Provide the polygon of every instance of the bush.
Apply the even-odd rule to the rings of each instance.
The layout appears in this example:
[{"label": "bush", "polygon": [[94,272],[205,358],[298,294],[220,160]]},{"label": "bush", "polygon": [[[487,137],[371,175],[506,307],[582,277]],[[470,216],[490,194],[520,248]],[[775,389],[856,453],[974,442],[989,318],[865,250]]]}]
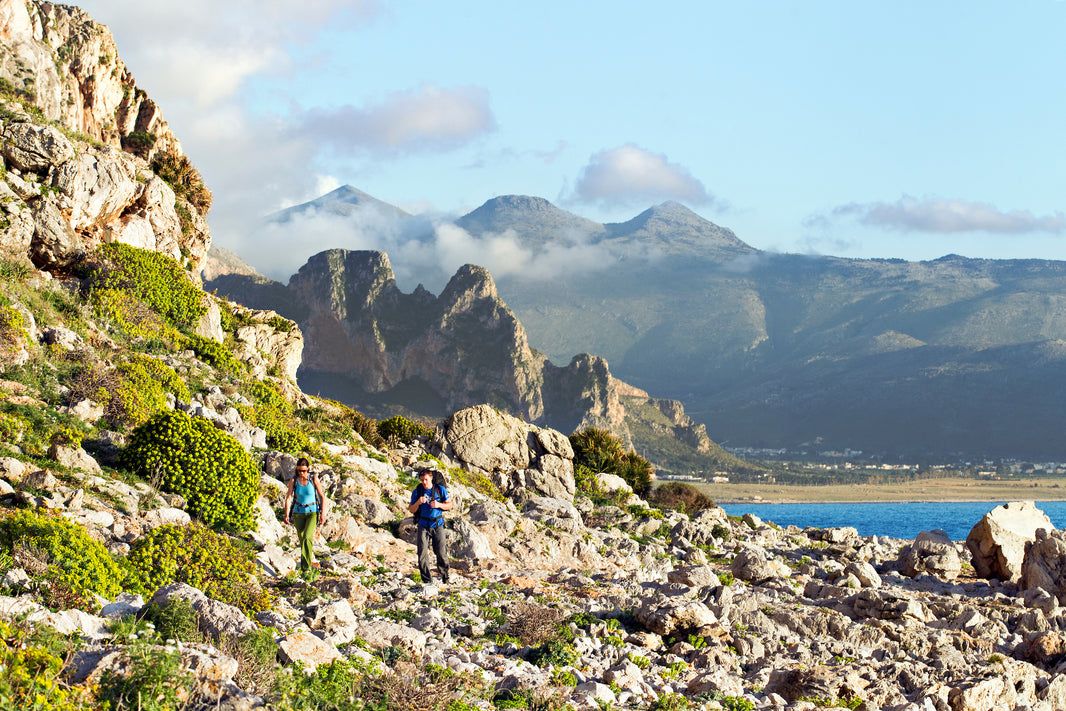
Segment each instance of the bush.
[{"label": "bush", "polygon": [[509,608],[505,615],[508,623],[507,628],[508,632],[519,640],[523,645],[532,646],[541,644],[556,635],[558,624],[564,615],[558,610],[534,603],[516,603]]},{"label": "bush", "polygon": [[13,562],[26,570],[34,580],[43,581],[40,592],[46,603],[53,607],[62,608],[75,607],[87,610],[95,609],[93,593],[112,599],[130,585],[137,589],[136,581],[128,567],[114,558],[100,542],[92,539],[83,527],[60,517],[25,510],[0,518],[0,547],[12,552]]},{"label": "bush", "polygon": [[114,289],[95,290],[90,297],[96,313],[100,318],[110,321],[113,328],[125,334],[128,338],[144,341],[160,341],[170,348],[176,347],[181,341],[180,333],[159,314],[142,301],[127,293]]},{"label": "bush", "polygon": [[40,638],[48,628],[34,630],[26,623],[14,624],[0,619],[0,637],[4,642],[0,647],[0,704],[2,709],[22,709],[38,711],[75,711],[96,706],[85,688],[72,688],[63,681],[64,659],[64,650],[56,649],[51,640]]},{"label": "bush", "polygon": [[199,289],[176,261],[159,252],[141,249],[120,243],[108,243],[98,247],[95,253],[97,264],[90,279],[90,287],[96,298],[110,291],[122,292],[142,302],[158,313],[170,324],[182,330],[189,330],[196,326],[206,311],[203,291]]},{"label": "bush", "polygon": [[591,473],[611,473],[622,477],[638,496],[645,496],[650,489],[653,475],[653,468],[650,462],[632,451],[627,451],[621,440],[606,430],[595,428],[588,428],[570,435],[569,439],[575,454],[574,460],[575,470],[579,467],[584,467]]},{"label": "bush", "polygon": [[217,369],[236,374],[244,370],[243,364],[234,357],[229,349],[223,344],[208,338],[195,335],[184,338],[184,347],[193,351],[199,359]]},{"label": "bush", "polygon": [[648,497],[649,502],[660,507],[680,511],[689,515],[701,510],[713,507],[715,502],[704,494],[694,485],[682,482],[667,482],[655,488]]},{"label": "bush", "polygon": [[149,594],[170,583],[181,582],[197,588],[209,597],[237,607],[250,616],[271,608],[273,601],[270,595],[252,584],[255,568],[253,551],[247,546],[223,534],[218,533],[194,522],[187,526],[167,525],[154,529],[133,542],[127,559],[141,586]]},{"label": "bush", "polygon": [[275,450],[297,455],[307,451],[310,446],[310,439],[295,416],[293,406],[281,395],[273,384],[257,380],[251,382],[243,391],[255,403],[251,409],[243,408],[242,414],[246,421],[265,430],[267,444]]},{"label": "bush", "polygon": [[171,186],[177,196],[183,197],[196,208],[199,213],[205,216],[210,210],[213,198],[211,192],[205,185],[200,173],[185,155],[169,151],[155,156],[151,163],[152,170],[161,178]]},{"label": "bush", "polygon": [[396,416],[377,423],[377,431],[385,441],[395,440],[404,444],[411,444],[416,437],[424,437],[432,435],[432,431],[428,427],[401,416]]},{"label": "bush", "polygon": [[199,640],[197,614],[189,600],[177,597],[172,597],[163,605],[156,603],[148,603],[140,614],[141,619],[154,625],[156,633],[164,640],[172,639],[184,642],[191,642]]},{"label": "bush", "polygon": [[188,389],[172,368],[154,358],[134,354],[129,361],[114,368],[105,368],[99,364],[95,364],[84,370],[72,380],[70,402],[88,398],[104,406],[106,419],[116,426],[135,426],[144,422],[152,415],[166,407],[166,393],[171,392],[179,400],[188,401],[190,396]]},{"label": "bush", "polygon": [[242,531],[254,528],[253,506],[258,494],[259,470],[236,439],[218,430],[204,418],[192,418],[179,410],[159,413],[134,430],[129,445],[120,456],[120,465],[151,480],[158,476],[162,489],[179,495],[186,499],[190,513],[211,526],[226,526]]}]

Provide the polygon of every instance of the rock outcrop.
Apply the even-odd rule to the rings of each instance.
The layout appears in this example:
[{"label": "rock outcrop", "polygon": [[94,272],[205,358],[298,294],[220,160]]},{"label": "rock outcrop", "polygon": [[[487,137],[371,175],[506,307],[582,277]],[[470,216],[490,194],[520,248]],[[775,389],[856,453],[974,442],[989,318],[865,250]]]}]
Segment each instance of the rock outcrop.
[{"label": "rock outcrop", "polygon": [[974,569],[979,576],[1015,582],[1020,578],[1027,543],[1034,541],[1039,530],[1054,530],[1051,520],[1030,501],[1008,503],[997,507],[984,516],[973,528],[967,536],[966,543],[972,555]]},{"label": "rock outcrop", "polygon": [[195,274],[205,258],[210,238],[205,218],[207,204],[179,195],[151,169],[150,160],[161,155],[183,158],[182,149],[154,103],[135,84],[134,79],[118,55],[110,33],[78,8],[39,1],[0,0],[0,29],[5,51],[0,52],[0,77],[8,83],[0,113],[5,173],[0,188],[5,220],[0,231],[0,251],[5,257],[30,258],[37,266],[52,271],[67,268],[100,243],[116,241],[166,254],[179,261],[187,261]]}]

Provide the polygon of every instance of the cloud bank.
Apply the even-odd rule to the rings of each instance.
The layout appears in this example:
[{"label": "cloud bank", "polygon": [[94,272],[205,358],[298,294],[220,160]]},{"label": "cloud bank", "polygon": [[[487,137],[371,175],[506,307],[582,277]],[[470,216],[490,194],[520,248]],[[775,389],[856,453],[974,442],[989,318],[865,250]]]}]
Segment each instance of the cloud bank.
[{"label": "cloud bank", "polygon": [[920,200],[906,195],[895,202],[851,203],[834,208],[831,213],[835,217],[854,217],[860,224],[909,232],[948,233],[982,231],[991,233],[1016,234],[1039,232],[1060,233],[1066,229],[1066,215],[1060,212],[1044,216],[1037,216],[1028,211],[1017,210],[1004,212],[987,203],[956,200],[930,199]]},{"label": "cloud bank", "polygon": [[606,246],[577,238],[558,240],[542,247],[529,247],[514,230],[474,235],[447,219],[419,216],[399,218],[368,206],[346,217],[325,211],[309,211],[292,216],[283,223],[263,223],[250,235],[248,249],[238,253],[264,275],[284,283],[313,255],[327,249],[376,250],[388,253],[400,289],[409,292],[420,282],[433,293],[439,293],[460,266],[471,263],[487,268],[495,279],[512,278],[534,281],[573,277],[610,268],[618,259]]},{"label": "cloud bank", "polygon": [[587,165],[583,168],[574,188],[572,199],[580,202],[610,206],[624,206],[674,200],[698,205],[711,203],[714,199],[701,182],[682,166],[669,162],[665,155],[653,153],[632,144],[626,145],[594,154]]},{"label": "cloud bank", "polygon": [[475,87],[443,89],[433,85],[424,85],[416,90],[393,93],[378,105],[362,108],[348,105],[334,109],[314,109],[306,112],[294,127],[295,135],[314,135],[320,140],[326,141],[343,153],[350,154],[363,150],[378,153],[402,152],[415,150],[430,151],[447,150],[465,144],[494,129],[497,123],[489,107],[488,91]]}]

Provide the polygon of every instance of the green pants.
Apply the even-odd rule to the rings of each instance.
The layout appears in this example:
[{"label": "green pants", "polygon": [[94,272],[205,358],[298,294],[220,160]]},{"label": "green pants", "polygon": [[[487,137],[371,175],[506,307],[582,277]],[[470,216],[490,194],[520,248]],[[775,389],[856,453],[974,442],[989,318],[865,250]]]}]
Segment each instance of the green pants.
[{"label": "green pants", "polygon": [[319,513],[314,512],[296,513],[292,514],[292,520],[297,532],[301,550],[301,560],[300,569],[305,570],[311,568],[314,561],[313,548],[313,541]]}]

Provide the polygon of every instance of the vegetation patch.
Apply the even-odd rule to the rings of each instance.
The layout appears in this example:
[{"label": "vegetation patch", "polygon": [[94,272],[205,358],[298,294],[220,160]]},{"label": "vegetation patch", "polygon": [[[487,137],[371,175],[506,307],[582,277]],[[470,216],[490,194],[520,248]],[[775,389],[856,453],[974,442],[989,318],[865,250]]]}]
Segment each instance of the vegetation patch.
[{"label": "vegetation patch", "polygon": [[621,440],[607,430],[596,428],[588,428],[570,435],[569,439],[575,454],[574,461],[575,467],[582,466],[594,473],[610,473],[620,476],[640,496],[646,495],[651,487],[653,469],[650,462],[634,452],[626,449]]},{"label": "vegetation patch", "polygon": [[221,526],[243,531],[254,528],[253,506],[258,493],[259,471],[251,458],[233,437],[220,431],[204,418],[193,418],[181,411],[166,411],[157,414],[134,430],[129,445],[120,456],[120,465],[150,480],[158,480],[163,490],[175,493],[186,499],[189,512],[210,526]]},{"label": "vegetation patch", "polygon": [[[195,523],[187,526],[167,525],[155,529],[134,541],[127,558],[142,588],[149,594],[170,583],[181,582],[197,588],[209,597],[237,607],[250,616],[273,607],[273,597],[250,582],[255,572],[254,552],[249,545]],[[186,625],[179,618],[178,612],[172,611],[176,626]]]},{"label": "vegetation patch", "polygon": [[45,603],[51,607],[59,609],[77,608],[87,610],[95,610],[94,594],[112,599],[127,587],[137,588],[136,582],[127,566],[115,559],[101,543],[91,538],[83,527],[58,516],[40,514],[33,510],[24,510],[0,517],[0,545],[5,550],[12,551],[12,562],[27,571],[31,578],[39,582],[38,591]]}]

